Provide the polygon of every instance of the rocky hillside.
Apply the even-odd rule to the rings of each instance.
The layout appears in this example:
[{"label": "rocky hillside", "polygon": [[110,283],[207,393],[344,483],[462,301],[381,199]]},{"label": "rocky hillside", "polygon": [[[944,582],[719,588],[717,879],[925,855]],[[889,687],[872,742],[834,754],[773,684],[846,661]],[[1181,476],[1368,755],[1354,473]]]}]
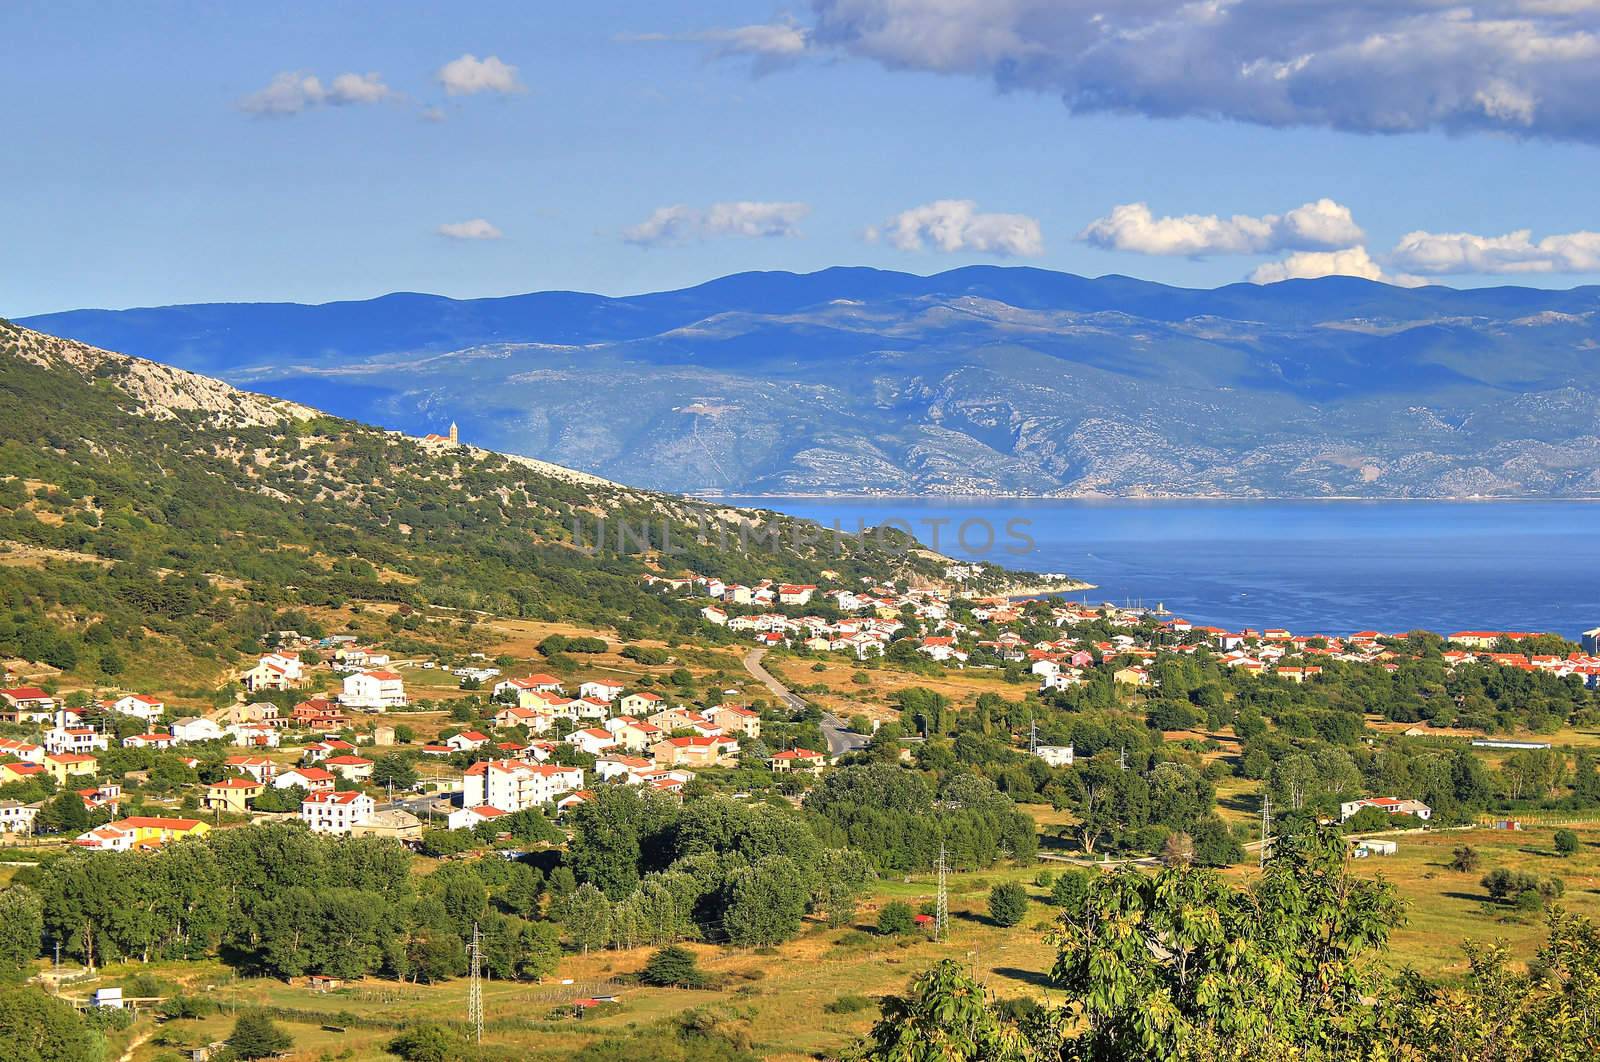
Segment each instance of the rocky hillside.
[{"label": "rocky hillside", "polygon": [[466,439],[629,483],[676,491],[1316,497],[1591,496],[1600,493],[1600,389],[1593,370],[1600,351],[1600,289],[1402,289],[1346,277],[1187,291],[1113,276],[1092,280],[1033,269],[975,267],[926,278],[864,269],[732,276],[684,291],[618,298],[556,292],[468,302],[415,294],[328,305],[217,305],[52,314],[33,323],[61,334],[135,350],[297,401],[420,434],[459,420]]},{"label": "rocky hillside", "polygon": [[[329,416],[302,405],[237,390],[217,380],[0,323],[0,602],[0,655],[113,674],[156,646],[172,663],[248,651],[286,610],[359,602],[437,606],[670,635],[698,628],[694,611],[641,587],[646,571],[712,571],[737,580],[819,581],[824,568],[855,580],[904,577],[936,570],[935,562],[904,551],[904,542],[849,541],[839,556],[820,538],[737,536],[741,519],[772,529],[777,519],[616,484],[487,450],[425,441]],[[588,546],[599,518],[650,531],[621,550],[578,549],[573,523],[582,521]]]}]

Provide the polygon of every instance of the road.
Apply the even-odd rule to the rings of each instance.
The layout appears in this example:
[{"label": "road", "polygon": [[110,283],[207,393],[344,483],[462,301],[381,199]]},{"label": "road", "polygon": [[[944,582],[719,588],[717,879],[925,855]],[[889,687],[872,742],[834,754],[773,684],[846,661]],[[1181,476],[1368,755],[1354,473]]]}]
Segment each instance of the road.
[{"label": "road", "polygon": [[[766,652],[765,648],[758,647],[751,650],[743,659],[743,665],[747,671],[793,711],[802,711],[808,707],[805,701],[791,691],[778,679],[763,667],[761,662]],[[823,712],[820,725],[827,743],[829,758],[835,758],[868,745],[869,737],[851,732],[843,720],[829,712]]]}]

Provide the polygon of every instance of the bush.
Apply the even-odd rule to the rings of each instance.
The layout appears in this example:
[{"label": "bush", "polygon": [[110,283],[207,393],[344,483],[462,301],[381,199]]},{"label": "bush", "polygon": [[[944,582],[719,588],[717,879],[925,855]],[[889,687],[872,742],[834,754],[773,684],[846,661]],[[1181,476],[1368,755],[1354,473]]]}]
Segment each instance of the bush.
[{"label": "bush", "polygon": [[651,955],[640,975],[641,982],[654,986],[694,988],[703,987],[706,982],[705,974],[698,968],[696,955],[681,946],[671,945],[660,949]]},{"label": "bush", "polygon": [[1481,859],[1478,851],[1470,846],[1462,845],[1453,849],[1450,867],[1459,872],[1470,872],[1476,870],[1481,863]]},{"label": "bush", "polygon": [[258,1011],[242,1014],[236,1022],[232,1033],[226,1042],[233,1057],[249,1060],[265,1058],[284,1053],[293,1045],[292,1037],[276,1025],[266,1013]]},{"label": "bush", "polygon": [[988,907],[991,918],[999,925],[1005,927],[1015,926],[1021,922],[1026,915],[1028,904],[1028,896],[1026,890],[1020,883],[1010,882],[997,885],[991,889],[988,902]]},{"label": "bush", "polygon": [[1513,902],[1520,906],[1531,902],[1524,899],[1525,894],[1532,893],[1536,898],[1534,906],[1543,901],[1561,898],[1564,892],[1564,881],[1557,877],[1542,877],[1523,871],[1515,871],[1502,867],[1491,871],[1481,879],[1481,883],[1493,899],[1503,902]]},{"label": "bush", "polygon": [[1560,829],[1554,835],[1554,846],[1557,853],[1565,857],[1569,857],[1577,852],[1580,846],[1579,838],[1575,832],[1569,829]]},{"label": "bush", "polygon": [[911,932],[915,927],[915,916],[911,906],[901,901],[891,901],[881,909],[876,923],[878,931],[885,935],[901,935]]},{"label": "bush", "polygon": [[464,1040],[450,1029],[437,1023],[428,1022],[408,1027],[387,1043],[386,1050],[407,1062],[448,1062],[468,1056],[469,1050]]},{"label": "bush", "polygon": [[1051,890],[1049,902],[1074,914],[1081,910],[1087,898],[1092,877],[1092,872],[1077,868],[1064,870],[1056,880]]},{"label": "bush", "polygon": [[857,994],[846,994],[824,1005],[824,1010],[833,1014],[848,1014],[855,1013],[871,1008],[876,1005],[870,998]]}]

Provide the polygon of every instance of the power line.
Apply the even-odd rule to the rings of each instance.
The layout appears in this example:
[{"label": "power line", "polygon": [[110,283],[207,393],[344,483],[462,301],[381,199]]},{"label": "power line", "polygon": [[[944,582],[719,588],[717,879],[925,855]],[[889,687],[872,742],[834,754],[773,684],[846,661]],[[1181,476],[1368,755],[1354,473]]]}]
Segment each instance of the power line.
[{"label": "power line", "polygon": [[470,967],[470,979],[467,1021],[473,1026],[476,1043],[481,1047],[483,1036],[484,1018],[481,979],[481,941],[478,923],[475,922],[469,951]]},{"label": "power line", "polygon": [[948,923],[949,917],[947,883],[947,867],[945,846],[942,842],[938,865],[938,880],[935,921],[935,939],[941,941],[948,940]]},{"label": "power line", "polygon": [[1271,838],[1271,827],[1270,794],[1263,788],[1262,804],[1261,841],[1258,868],[1264,868],[1268,855],[1268,851]]}]

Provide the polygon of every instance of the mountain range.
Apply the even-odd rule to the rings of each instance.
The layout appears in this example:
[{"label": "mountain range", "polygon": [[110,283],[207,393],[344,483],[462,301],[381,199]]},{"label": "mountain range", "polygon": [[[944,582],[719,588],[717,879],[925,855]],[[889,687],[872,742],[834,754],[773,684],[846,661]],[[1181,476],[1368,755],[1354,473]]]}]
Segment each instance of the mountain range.
[{"label": "mountain range", "polygon": [[558,291],[470,301],[407,292],[364,301],[321,304],[203,304],[120,310],[78,310],[21,319],[23,326],[220,377],[236,385],[406,432],[440,431],[457,420],[464,440],[653,489],[733,494],[885,493],[1080,496],[1360,497],[1589,496],[1600,494],[1600,290],[1401,288],[1344,276],[1198,291],[1114,276],[1093,279],[1032,268],[968,267],[926,277],[864,268],[732,275],[684,290],[618,297]]}]

